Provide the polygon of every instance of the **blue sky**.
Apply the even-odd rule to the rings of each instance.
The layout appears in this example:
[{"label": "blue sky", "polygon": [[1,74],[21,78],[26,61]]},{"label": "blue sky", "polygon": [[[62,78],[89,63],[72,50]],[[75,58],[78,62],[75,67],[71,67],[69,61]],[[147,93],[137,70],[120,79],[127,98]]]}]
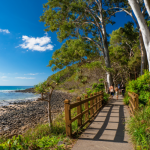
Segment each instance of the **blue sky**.
[{"label": "blue sky", "polygon": [[[56,33],[49,32],[47,33],[44,32],[45,26],[44,28],[44,23],[38,21],[43,12],[43,4],[47,2],[47,0],[23,0],[25,1],[19,0],[8,0],[6,1],[1,1],[0,10],[0,69],[0,86],[9,85],[32,86],[47,79],[47,77],[51,75],[56,72],[52,72],[50,67],[46,67],[48,63],[51,58],[52,54],[55,50],[60,48],[62,44],[58,42]],[[117,23],[114,25],[107,25],[107,32],[110,33],[115,30],[124,25],[128,21],[133,21],[129,16],[127,16],[123,13],[118,13],[114,19]]]}]

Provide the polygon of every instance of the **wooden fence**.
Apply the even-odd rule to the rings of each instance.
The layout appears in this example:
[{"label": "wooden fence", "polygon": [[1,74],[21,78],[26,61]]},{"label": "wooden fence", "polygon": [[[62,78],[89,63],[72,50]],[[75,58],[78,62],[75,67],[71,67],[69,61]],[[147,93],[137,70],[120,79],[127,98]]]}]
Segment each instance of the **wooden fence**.
[{"label": "wooden fence", "polygon": [[129,98],[130,96],[129,105],[131,115],[134,115],[136,109],[137,110],[139,106],[139,103],[138,94],[137,94],[133,92],[128,92]]},{"label": "wooden fence", "polygon": [[[64,101],[65,105],[65,114],[66,130],[66,135],[71,137],[72,133],[72,122],[75,122],[73,121],[78,120],[78,127],[77,131],[78,130],[85,126],[88,122],[92,120],[92,119],[102,107],[103,96],[103,92],[96,92],[98,93],[94,93],[94,97],[93,94],[90,94],[90,98],[89,99],[87,95],[85,95],[85,99],[81,101],[81,97],[77,97],[77,102],[70,104],[70,100],[67,100],[67,99]],[[77,115],[73,118],[71,118],[71,109],[76,108],[77,106]],[[85,113],[85,120],[84,123],[82,118]],[[82,107],[84,107],[84,111],[82,111]]]}]

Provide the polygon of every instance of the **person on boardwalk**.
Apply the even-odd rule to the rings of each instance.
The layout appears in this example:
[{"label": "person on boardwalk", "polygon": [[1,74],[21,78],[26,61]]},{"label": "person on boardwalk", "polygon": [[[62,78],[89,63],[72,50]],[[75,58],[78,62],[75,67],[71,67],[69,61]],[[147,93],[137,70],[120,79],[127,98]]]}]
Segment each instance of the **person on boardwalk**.
[{"label": "person on boardwalk", "polygon": [[118,100],[119,90],[119,89],[116,85],[115,91],[117,100]]},{"label": "person on boardwalk", "polygon": [[125,92],[125,86],[122,84],[121,88],[122,92],[122,96],[124,96]]},{"label": "person on boardwalk", "polygon": [[121,85],[119,83],[118,86],[119,91],[118,91],[120,95],[121,93]]},{"label": "person on boardwalk", "polygon": [[114,89],[112,85],[109,87],[109,91],[112,99],[113,99],[114,93]]}]

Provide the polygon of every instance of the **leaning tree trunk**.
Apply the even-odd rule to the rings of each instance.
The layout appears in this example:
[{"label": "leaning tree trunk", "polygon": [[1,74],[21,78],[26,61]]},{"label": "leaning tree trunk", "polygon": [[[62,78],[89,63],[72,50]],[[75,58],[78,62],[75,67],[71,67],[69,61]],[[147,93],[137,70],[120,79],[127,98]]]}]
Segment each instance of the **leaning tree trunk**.
[{"label": "leaning tree trunk", "polygon": [[[128,0],[129,3],[137,19],[138,23],[139,24],[143,39],[146,51],[147,58],[149,67],[149,72],[150,70],[150,54],[149,56],[150,52],[150,33],[148,27],[144,18],[140,9],[140,7],[136,0]],[[150,8],[149,4],[150,4],[149,0],[144,0],[145,4],[145,6],[150,17]]]}]

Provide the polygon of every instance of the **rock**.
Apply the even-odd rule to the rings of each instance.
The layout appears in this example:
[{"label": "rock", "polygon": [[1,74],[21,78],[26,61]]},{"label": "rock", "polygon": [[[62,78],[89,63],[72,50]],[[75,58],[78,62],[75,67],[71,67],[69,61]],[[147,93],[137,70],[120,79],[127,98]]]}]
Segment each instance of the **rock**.
[{"label": "rock", "polygon": [[8,126],[4,128],[4,132],[10,129]]},{"label": "rock", "polygon": [[[33,127],[37,124],[42,123],[47,123],[48,121],[47,115],[48,117],[47,110],[47,102],[39,101],[29,101],[27,102],[23,102],[14,104],[10,106],[6,106],[0,107],[0,134],[6,134],[11,136],[20,134],[24,133],[27,129]],[[72,99],[72,96],[69,94],[56,91],[54,91],[52,95],[51,103],[52,111],[52,118],[54,119],[56,115],[64,109],[64,99]],[[3,128],[4,130],[4,131],[2,130]]]},{"label": "rock", "polygon": [[27,88],[29,89],[21,90],[17,90],[14,92],[18,92],[29,93],[35,93],[34,88]]},{"label": "rock", "polygon": [[59,141],[57,145],[58,146],[60,146],[61,145],[65,143],[63,141]]}]

